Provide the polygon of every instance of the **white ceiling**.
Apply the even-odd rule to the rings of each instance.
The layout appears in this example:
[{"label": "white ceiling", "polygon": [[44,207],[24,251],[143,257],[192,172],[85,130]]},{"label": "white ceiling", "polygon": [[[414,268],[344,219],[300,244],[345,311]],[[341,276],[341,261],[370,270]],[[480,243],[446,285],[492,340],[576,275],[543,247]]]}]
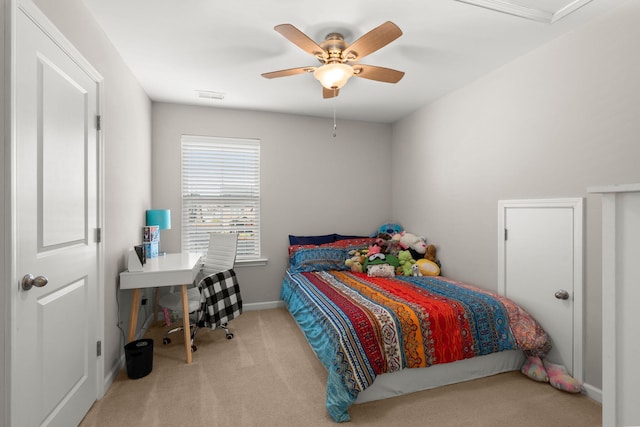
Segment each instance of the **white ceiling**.
[{"label": "white ceiling", "polygon": [[[380,122],[393,122],[444,95],[471,82],[494,69],[579,26],[620,4],[620,0],[508,0],[450,0],[327,0],[321,1],[289,0],[83,0],[152,100],[156,101],[332,117],[335,106],[339,118]],[[363,59],[362,63],[396,69],[407,73],[399,83],[391,84],[352,77],[336,99],[323,99],[321,86],[310,73],[268,80],[260,73],[319,64],[316,60],[272,29],[276,25],[289,22],[320,44],[329,32],[341,32],[350,43],[388,19],[402,28],[403,36]],[[494,4],[507,5],[511,13],[523,12],[531,17],[549,17],[556,22],[546,23],[488,9]],[[198,98],[197,91],[211,91],[225,94],[222,100]],[[562,14],[573,7],[579,8],[562,18]],[[479,1],[482,6],[469,4]]]}]

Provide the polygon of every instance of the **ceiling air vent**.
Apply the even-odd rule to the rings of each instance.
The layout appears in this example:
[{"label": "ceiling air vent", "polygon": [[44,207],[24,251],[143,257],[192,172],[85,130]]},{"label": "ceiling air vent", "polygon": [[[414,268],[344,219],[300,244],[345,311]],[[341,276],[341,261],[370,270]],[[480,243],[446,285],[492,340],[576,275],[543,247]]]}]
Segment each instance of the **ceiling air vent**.
[{"label": "ceiling air vent", "polygon": [[196,92],[199,98],[208,99],[223,100],[225,96],[225,94],[223,93],[210,91],[198,90]]}]

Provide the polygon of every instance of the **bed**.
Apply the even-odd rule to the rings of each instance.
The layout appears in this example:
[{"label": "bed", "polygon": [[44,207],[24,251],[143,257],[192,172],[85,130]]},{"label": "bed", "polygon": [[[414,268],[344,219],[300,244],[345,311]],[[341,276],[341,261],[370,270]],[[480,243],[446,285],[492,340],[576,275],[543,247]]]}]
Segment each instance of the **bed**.
[{"label": "bed", "polygon": [[294,245],[289,247],[289,266],[282,284],[281,297],[319,359],[327,369],[326,409],[335,422],[348,421],[350,405],[519,369],[527,354],[545,355],[550,349],[548,335],[532,317],[509,299],[483,289],[439,276],[414,277],[410,276],[374,277],[348,270],[344,262],[350,251],[370,244],[372,239],[352,238],[318,244]]}]

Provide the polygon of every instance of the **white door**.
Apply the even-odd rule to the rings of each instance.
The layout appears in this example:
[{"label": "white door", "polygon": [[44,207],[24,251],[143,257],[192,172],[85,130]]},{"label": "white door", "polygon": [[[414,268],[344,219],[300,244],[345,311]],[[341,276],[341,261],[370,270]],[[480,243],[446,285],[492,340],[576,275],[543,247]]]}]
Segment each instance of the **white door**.
[{"label": "white door", "polygon": [[499,291],[522,306],[535,317],[550,336],[553,348],[547,357],[548,361],[564,365],[575,378],[582,379],[582,199],[561,199],[557,200],[509,201],[500,202],[499,251]]},{"label": "white door", "polygon": [[[14,153],[14,214],[15,234],[13,239],[15,258],[14,275],[17,289],[13,295],[13,314],[11,324],[11,380],[10,405],[12,426],[73,426],[79,423],[97,397],[97,299],[99,246],[95,240],[98,223],[97,112],[98,104],[96,75],[92,76],[77,53],[30,3],[20,3],[16,9],[15,44],[15,102],[13,106],[15,120]],[[22,287],[30,281],[21,279],[30,274],[36,277],[30,290]]]}]

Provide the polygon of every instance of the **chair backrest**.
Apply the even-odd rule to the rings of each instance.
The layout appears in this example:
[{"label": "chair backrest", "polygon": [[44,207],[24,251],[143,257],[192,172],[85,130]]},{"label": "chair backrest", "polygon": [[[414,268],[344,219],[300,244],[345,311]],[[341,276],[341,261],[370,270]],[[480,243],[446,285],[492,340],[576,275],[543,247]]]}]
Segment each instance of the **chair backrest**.
[{"label": "chair backrest", "polygon": [[209,233],[209,245],[202,271],[206,274],[210,274],[222,272],[233,268],[235,262],[238,233]]}]

